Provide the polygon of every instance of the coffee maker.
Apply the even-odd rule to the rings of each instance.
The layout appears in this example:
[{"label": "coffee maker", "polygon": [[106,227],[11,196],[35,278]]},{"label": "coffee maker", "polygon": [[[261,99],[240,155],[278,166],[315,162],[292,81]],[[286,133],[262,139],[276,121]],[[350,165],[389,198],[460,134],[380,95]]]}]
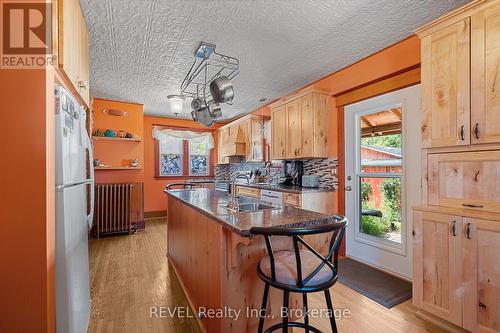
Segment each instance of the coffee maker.
[{"label": "coffee maker", "polygon": [[304,172],[303,165],[303,161],[284,161],[284,169],[285,179],[282,184],[283,185],[290,186],[294,185],[298,186],[302,186],[302,176]]}]

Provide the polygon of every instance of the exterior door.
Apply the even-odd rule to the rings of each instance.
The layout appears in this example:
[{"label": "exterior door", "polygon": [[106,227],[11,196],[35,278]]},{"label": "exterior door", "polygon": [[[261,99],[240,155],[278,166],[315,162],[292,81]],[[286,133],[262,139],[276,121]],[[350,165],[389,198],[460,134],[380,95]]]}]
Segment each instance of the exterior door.
[{"label": "exterior door", "polygon": [[413,264],[413,301],[415,305],[431,313],[460,326],[462,325],[462,254],[463,226],[462,217],[427,212],[415,211],[413,222],[413,249],[414,253]]},{"label": "exterior door", "polygon": [[272,151],[273,159],[285,159],[286,157],[286,120],[286,109],[284,104],[272,111],[272,139]]},{"label": "exterior door", "polygon": [[286,104],[286,112],[287,122],[286,132],[287,158],[296,158],[300,156],[301,146],[301,116],[299,98]]},{"label": "exterior door", "polygon": [[472,126],[472,143],[485,143],[500,142],[500,40],[500,5],[498,3],[472,16],[471,23],[472,27],[471,32],[471,55],[472,75],[471,79],[473,92],[471,96],[472,104],[471,122]]},{"label": "exterior door", "polygon": [[421,69],[422,83],[422,140],[424,148],[453,146],[470,144],[470,36],[469,38],[470,28],[469,17],[436,33],[423,38],[421,42],[422,52],[422,65]]},{"label": "exterior door", "polygon": [[500,332],[500,273],[499,269],[500,265],[500,222],[466,218],[464,221],[463,237],[464,259],[464,290],[463,327],[468,330],[475,332],[491,333]]},{"label": "exterior door", "polygon": [[411,207],[420,203],[420,168],[421,164],[420,129],[413,125],[420,122],[420,85],[414,86],[356,103],[345,107],[345,172],[346,178],[345,209],[349,222],[346,234],[346,255],[404,278],[411,279],[412,273],[412,247],[408,242],[411,238]]}]

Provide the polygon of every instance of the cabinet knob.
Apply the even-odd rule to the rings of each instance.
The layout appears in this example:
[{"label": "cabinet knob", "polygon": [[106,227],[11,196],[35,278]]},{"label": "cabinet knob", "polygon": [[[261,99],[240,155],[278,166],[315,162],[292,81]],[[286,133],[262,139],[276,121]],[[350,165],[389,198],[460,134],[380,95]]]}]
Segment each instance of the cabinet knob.
[{"label": "cabinet knob", "polygon": [[471,223],[467,223],[466,226],[466,235],[467,239],[471,239]]},{"label": "cabinet knob", "polygon": [[465,127],[463,124],[460,128],[460,130],[459,135],[461,140],[465,140]]},{"label": "cabinet knob", "polygon": [[456,221],[453,221],[451,228],[452,235],[454,236],[458,235],[456,233]]},{"label": "cabinet knob", "polygon": [[476,139],[479,139],[479,123],[476,123],[474,127],[474,135]]}]

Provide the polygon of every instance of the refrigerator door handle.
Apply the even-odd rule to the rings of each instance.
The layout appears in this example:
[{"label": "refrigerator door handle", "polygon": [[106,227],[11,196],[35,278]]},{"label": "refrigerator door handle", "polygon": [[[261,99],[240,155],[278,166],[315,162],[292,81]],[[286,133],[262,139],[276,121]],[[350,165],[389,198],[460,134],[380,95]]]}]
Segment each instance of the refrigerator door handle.
[{"label": "refrigerator door handle", "polygon": [[85,128],[83,128],[84,135],[85,141],[85,148],[88,153],[89,159],[89,163],[90,185],[90,212],[87,216],[87,221],[89,230],[91,230],[93,225],[94,206],[95,194],[95,188],[94,186],[95,182],[94,177],[94,173],[93,160],[94,160],[92,143],[89,137]]}]

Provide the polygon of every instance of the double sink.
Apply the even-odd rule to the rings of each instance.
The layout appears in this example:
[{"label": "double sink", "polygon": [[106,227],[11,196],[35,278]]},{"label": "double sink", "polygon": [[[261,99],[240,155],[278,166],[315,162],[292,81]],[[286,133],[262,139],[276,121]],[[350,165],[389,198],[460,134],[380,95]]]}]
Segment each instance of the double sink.
[{"label": "double sink", "polygon": [[221,206],[225,208],[228,210],[233,212],[248,213],[270,210],[280,209],[280,207],[278,207],[262,203],[253,202],[251,203],[239,203],[238,205],[238,209],[234,209],[234,208],[227,205],[223,205]]}]

